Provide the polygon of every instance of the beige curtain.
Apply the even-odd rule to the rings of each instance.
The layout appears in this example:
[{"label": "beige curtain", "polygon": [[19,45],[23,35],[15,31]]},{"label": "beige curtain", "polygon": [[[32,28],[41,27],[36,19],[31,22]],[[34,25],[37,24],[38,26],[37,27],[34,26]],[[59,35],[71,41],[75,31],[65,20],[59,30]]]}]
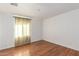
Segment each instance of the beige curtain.
[{"label": "beige curtain", "polygon": [[26,18],[15,17],[16,22],[15,23],[15,36],[16,38],[15,45],[18,46],[29,43],[30,41],[30,30],[31,24],[31,20]]}]

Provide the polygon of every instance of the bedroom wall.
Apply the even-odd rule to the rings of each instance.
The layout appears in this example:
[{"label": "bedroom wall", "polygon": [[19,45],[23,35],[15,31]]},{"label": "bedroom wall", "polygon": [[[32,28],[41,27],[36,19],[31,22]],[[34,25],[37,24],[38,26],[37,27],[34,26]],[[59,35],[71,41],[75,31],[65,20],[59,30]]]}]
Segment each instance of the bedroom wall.
[{"label": "bedroom wall", "polygon": [[58,15],[54,17],[53,17],[43,20],[43,39],[53,43],[55,43],[63,46],[77,50],[79,50],[79,8],[78,10],[74,10],[69,12]]},{"label": "bedroom wall", "polygon": [[6,13],[8,14],[4,13],[0,13],[0,50],[3,49],[12,47],[16,46],[15,45],[14,41],[15,43],[14,33],[14,21],[15,23],[13,16],[12,18],[11,14]]},{"label": "bedroom wall", "polygon": [[[0,13],[0,50],[3,49],[14,47],[15,47],[15,39],[14,35],[15,31],[14,33],[15,20],[13,16],[13,14],[7,13]],[[41,24],[41,20],[36,18],[32,18],[32,22],[31,33],[31,41],[33,42],[41,39],[42,38],[41,35],[42,37],[42,33],[41,30],[42,32]]]},{"label": "bedroom wall", "polygon": [[32,36],[31,34],[32,38],[31,42],[37,41],[42,39],[42,19],[34,18],[32,20]]}]

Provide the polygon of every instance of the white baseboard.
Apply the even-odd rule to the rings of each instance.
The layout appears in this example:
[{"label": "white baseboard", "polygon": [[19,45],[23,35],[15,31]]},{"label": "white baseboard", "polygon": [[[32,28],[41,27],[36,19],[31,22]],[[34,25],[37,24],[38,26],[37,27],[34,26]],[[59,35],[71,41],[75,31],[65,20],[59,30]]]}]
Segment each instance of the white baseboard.
[{"label": "white baseboard", "polygon": [[79,49],[74,47],[69,46],[71,45],[66,45],[55,42],[53,42],[47,39],[42,39],[51,43],[52,43],[63,46],[74,50],[79,51]]}]

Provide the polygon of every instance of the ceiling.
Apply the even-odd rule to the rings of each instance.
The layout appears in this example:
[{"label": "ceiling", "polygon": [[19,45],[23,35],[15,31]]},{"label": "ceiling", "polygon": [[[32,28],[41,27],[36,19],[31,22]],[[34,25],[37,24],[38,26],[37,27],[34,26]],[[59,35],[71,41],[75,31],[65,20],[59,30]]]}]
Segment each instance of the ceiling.
[{"label": "ceiling", "polygon": [[63,13],[71,11],[77,9],[79,9],[79,3],[18,3],[18,6],[9,5],[11,4],[9,3],[0,3],[0,12],[4,12],[11,13],[19,15],[22,15],[31,17],[44,19],[58,15]]}]

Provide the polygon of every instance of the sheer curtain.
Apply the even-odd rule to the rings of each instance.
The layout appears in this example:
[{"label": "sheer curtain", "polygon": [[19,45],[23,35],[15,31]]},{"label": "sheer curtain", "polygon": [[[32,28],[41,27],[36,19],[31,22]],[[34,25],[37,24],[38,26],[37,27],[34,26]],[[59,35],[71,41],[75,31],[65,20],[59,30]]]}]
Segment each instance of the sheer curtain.
[{"label": "sheer curtain", "polygon": [[15,17],[15,21],[16,19],[15,24],[15,36],[16,42],[15,40],[15,45],[18,46],[29,43],[30,41],[30,30],[31,24],[31,20],[26,18]]}]

